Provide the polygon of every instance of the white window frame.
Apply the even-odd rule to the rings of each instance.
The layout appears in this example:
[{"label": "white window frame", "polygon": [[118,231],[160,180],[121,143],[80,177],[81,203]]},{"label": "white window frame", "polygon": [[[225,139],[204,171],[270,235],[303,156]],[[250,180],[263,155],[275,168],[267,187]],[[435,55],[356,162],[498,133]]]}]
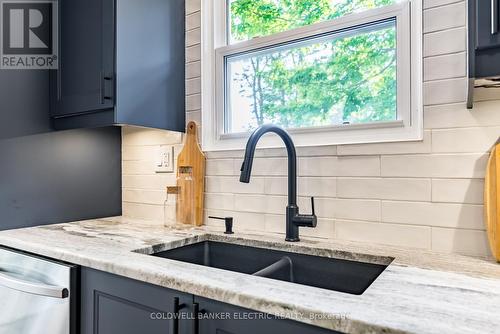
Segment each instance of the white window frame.
[{"label": "white window frame", "polygon": [[[227,46],[227,31],[226,0],[203,0],[202,5],[202,144],[204,151],[231,150],[243,149],[250,133],[224,133],[224,84],[224,57],[230,55],[253,50],[352,27],[391,18],[396,18],[397,68],[397,98],[398,120],[392,121],[289,129],[296,146],[316,146],[367,143],[423,140],[422,62],[422,0],[412,0],[344,16],[340,18],[238,43]],[[264,136],[259,146],[268,148],[283,146],[276,136]]]}]

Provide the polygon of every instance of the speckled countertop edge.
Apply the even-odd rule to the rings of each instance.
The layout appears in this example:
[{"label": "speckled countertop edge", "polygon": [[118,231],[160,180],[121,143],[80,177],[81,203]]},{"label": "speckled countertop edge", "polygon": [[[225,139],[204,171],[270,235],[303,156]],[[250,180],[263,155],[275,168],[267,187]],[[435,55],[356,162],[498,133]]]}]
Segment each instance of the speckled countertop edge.
[{"label": "speckled countertop edge", "polygon": [[[488,260],[456,255],[438,254],[421,250],[304,238],[299,244],[284,243],[282,236],[262,233],[238,233],[232,236],[227,236],[210,228],[176,230],[165,228],[159,225],[120,217],[110,218],[0,232],[0,245],[6,246],[89,267],[177,290],[260,311],[280,315],[289,315],[291,311],[302,316],[296,320],[325,328],[351,333],[455,333],[496,333],[500,327],[500,320],[494,312],[500,305],[500,266]],[[207,239],[337,258],[390,265],[363,295],[359,296],[303,286],[299,290],[295,284],[205,267],[144,255]]]}]

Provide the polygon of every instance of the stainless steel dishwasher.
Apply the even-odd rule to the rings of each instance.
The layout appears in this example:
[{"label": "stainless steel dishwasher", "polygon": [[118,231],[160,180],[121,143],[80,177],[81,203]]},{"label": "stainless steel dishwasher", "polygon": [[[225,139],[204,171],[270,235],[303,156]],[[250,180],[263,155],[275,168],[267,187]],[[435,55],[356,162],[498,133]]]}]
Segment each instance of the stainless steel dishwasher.
[{"label": "stainless steel dishwasher", "polygon": [[21,252],[0,247],[0,334],[38,334],[42,333],[61,334],[74,334],[76,326],[75,311],[77,290],[76,283],[77,267]]}]

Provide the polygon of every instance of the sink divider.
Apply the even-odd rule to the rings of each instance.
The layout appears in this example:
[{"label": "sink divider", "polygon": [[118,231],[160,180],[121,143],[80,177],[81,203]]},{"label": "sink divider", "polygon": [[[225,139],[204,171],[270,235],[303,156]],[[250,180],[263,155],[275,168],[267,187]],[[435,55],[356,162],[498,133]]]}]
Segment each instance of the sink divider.
[{"label": "sink divider", "polygon": [[268,277],[281,270],[288,269],[289,273],[290,281],[294,283],[293,267],[293,263],[289,256],[284,256],[279,260],[268,266],[252,274],[254,276],[264,277]]}]

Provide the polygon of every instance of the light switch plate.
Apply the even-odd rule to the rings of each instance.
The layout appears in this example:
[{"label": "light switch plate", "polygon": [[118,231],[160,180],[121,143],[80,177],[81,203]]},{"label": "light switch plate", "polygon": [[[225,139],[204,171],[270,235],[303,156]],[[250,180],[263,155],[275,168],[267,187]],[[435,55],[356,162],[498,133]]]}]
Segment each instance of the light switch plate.
[{"label": "light switch plate", "polygon": [[174,173],[174,146],[168,145],[161,145],[158,149],[156,157],[156,160],[154,164],[155,172],[158,173]]}]

